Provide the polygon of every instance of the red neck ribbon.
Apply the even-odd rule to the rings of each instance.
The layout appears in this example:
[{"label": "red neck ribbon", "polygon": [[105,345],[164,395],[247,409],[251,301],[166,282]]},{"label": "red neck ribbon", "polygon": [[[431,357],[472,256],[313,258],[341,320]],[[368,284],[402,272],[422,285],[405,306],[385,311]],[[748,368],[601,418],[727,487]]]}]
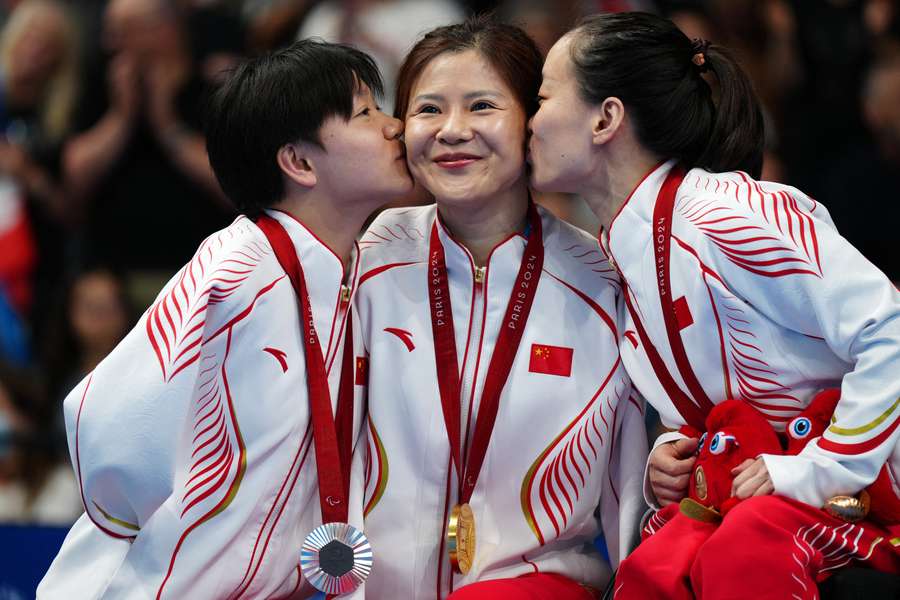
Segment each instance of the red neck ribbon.
[{"label": "red neck ribbon", "polygon": [[275,253],[277,260],[288,276],[297,297],[304,345],[309,403],[312,421],[321,510],[323,523],[347,522],[353,417],[353,349],[352,314],[347,317],[336,418],[332,414],[332,408],[326,368],[320,341],[315,329],[311,303],[302,268],[293,243],[279,222],[264,214],[256,222],[267,238]]},{"label": "red neck ribbon", "polygon": [[671,226],[677,191],[687,173],[680,164],[671,169],[663,183],[654,206],[652,229],[652,241],[655,259],[655,271],[659,298],[669,345],[679,372],[693,398],[682,390],[675,381],[658,352],[651,342],[638,317],[628,287],[624,293],[626,302],[653,369],[677,410],[688,424],[701,431],[705,430],[705,418],[713,406],[690,365],[677,322],[670,282]]},{"label": "red neck ribbon", "polygon": [[434,343],[435,359],[443,414],[453,460],[459,479],[459,503],[468,503],[473,492],[488,448],[499,407],[499,401],[522,337],[535,296],[543,266],[544,254],[541,220],[534,205],[530,203],[528,213],[530,229],[522,259],[488,369],[471,445],[464,464],[462,460],[461,433],[461,389],[448,277],[443,246],[440,240],[436,222],[432,228],[429,249],[428,280],[429,301]]}]

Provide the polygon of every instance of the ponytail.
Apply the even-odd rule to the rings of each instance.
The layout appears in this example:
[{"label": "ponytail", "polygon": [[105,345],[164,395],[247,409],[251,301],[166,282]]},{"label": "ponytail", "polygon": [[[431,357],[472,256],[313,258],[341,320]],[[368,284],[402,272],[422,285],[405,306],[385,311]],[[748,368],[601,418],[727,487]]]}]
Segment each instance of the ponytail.
[{"label": "ponytail", "polygon": [[[601,15],[588,18],[573,31],[572,62],[583,100],[596,105],[609,97],[618,97],[628,110],[639,141],[650,151],[663,158],[677,158],[691,167],[696,166],[715,172],[743,170],[758,178],[761,170],[764,133],[761,108],[749,79],[725,49],[702,42],[692,43],[671,21],[648,13],[633,12]],[[702,76],[702,72],[712,72],[717,82],[716,95]]]},{"label": "ponytail", "polygon": [[705,149],[697,159],[696,164],[713,172],[740,170],[748,172],[753,178],[759,178],[761,172],[764,144],[764,122],[760,105],[749,78],[727,49],[713,45],[706,51],[706,61],[718,84],[718,97],[715,107],[713,126]]}]

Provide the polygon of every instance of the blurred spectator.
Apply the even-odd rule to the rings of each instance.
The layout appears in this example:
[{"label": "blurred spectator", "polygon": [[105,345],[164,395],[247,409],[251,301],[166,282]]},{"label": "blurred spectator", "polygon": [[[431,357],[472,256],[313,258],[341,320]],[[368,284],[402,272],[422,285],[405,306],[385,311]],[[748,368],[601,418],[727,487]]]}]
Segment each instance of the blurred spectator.
[{"label": "blurred spectator", "polygon": [[237,66],[244,55],[245,45],[245,28],[240,16],[240,9],[221,2],[209,2],[202,0],[182,0],[187,16],[187,26],[190,42],[190,51],[205,82],[216,85],[223,79],[223,75]]},{"label": "blurred spectator", "polygon": [[292,42],[303,19],[317,0],[244,0],[242,8],[242,14],[248,29],[248,46],[251,51],[260,53],[284,46]]},{"label": "blurred spectator", "polygon": [[121,340],[134,324],[137,316],[128,293],[124,277],[107,268],[96,268],[82,273],[75,278],[67,290],[55,316],[56,320],[46,338],[45,363],[50,398],[54,407],[54,431],[59,435],[65,436],[61,409],[62,401],[71,389],[99,363]]},{"label": "blurred spectator", "polygon": [[552,3],[541,0],[506,0],[497,7],[497,14],[505,21],[522,28],[534,40],[542,55],[546,56],[549,49],[558,39],[577,23],[579,15],[580,4],[579,0],[568,0]]},{"label": "blurred spectator", "polygon": [[0,523],[26,523],[46,525],[68,525],[74,522],[83,511],[79,490],[71,469],[56,453],[47,431],[47,412],[38,387],[26,374],[0,364]]},{"label": "blurred spectator", "polygon": [[87,221],[85,239],[90,260],[114,261],[129,268],[162,270],[169,273],[187,260],[204,236],[226,224],[232,213],[219,189],[209,164],[200,130],[207,88],[190,52],[186,18],[171,0],[110,0],[103,17],[103,43],[111,55],[105,75],[107,97],[92,102],[89,97],[82,108],[81,132],[66,145],[63,157],[64,176],[71,193],[86,203]]},{"label": "blurred spectator", "polygon": [[709,4],[714,28],[711,41],[724,45],[736,53],[742,66],[749,74],[766,111],[772,116],[775,125],[780,124],[782,117],[781,108],[785,98],[797,88],[800,82],[801,70],[799,50],[797,46],[797,26],[794,12],[788,0],[711,0]]},{"label": "blurred spectator", "polygon": [[897,200],[900,189],[900,49],[890,49],[875,61],[869,70],[863,90],[863,116],[868,132],[848,144],[841,144],[845,151],[832,168],[822,169],[824,182],[820,198],[834,217],[840,232],[870,260],[880,268],[895,282],[900,282],[900,255],[897,248],[897,224],[900,220],[900,210]]},{"label": "blurred spectator", "polygon": [[65,7],[54,0],[24,0],[12,11],[0,34],[0,281],[11,303],[20,315],[26,316],[31,306],[34,270],[39,259],[51,256],[57,234],[46,230],[65,218],[66,204],[56,177],[60,144],[70,127],[72,110],[78,83],[78,34]]},{"label": "blurred spectator", "polygon": [[461,8],[452,0],[325,0],[314,7],[301,25],[298,38],[321,37],[327,41],[351,44],[368,53],[374,58],[384,78],[385,94],[383,109],[389,113],[393,111],[395,82],[398,69],[407,52],[423,34],[438,26],[461,21],[466,16]]},{"label": "blurred spectator", "polygon": [[4,290],[0,288],[0,361],[20,367],[26,367],[30,362],[30,342],[25,323],[19,313],[11,306]]},{"label": "blurred spectator", "polygon": [[[847,142],[858,137],[863,130],[859,93],[867,64],[871,60],[872,34],[868,31],[864,17],[867,0],[819,0],[812,2],[804,0],[792,0],[797,43],[801,60],[801,77],[799,90],[787,100],[783,121],[783,149],[790,183],[820,198],[825,191],[823,170],[843,153]],[[842,228],[841,218],[835,218],[838,229]]]}]

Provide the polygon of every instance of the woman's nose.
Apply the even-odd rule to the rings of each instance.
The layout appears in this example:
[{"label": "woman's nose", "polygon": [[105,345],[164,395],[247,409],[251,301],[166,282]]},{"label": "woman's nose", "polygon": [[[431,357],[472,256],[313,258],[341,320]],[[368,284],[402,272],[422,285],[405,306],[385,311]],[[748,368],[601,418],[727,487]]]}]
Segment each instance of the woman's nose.
[{"label": "woman's nose", "polygon": [[469,122],[465,115],[455,111],[448,113],[437,134],[438,141],[449,144],[454,144],[470,140],[472,137],[472,133]]}]

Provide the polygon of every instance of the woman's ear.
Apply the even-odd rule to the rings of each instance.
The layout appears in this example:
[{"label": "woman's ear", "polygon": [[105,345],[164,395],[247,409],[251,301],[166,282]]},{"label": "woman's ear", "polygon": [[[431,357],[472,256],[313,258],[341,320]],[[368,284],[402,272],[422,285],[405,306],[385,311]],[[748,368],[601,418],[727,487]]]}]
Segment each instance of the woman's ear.
[{"label": "woman's ear", "polygon": [[284,175],[297,184],[305,188],[311,188],[315,186],[317,182],[317,176],[314,168],[309,159],[306,144],[300,144],[293,143],[282,146],[277,153],[277,163]]},{"label": "woman's ear", "polygon": [[592,118],[592,142],[596,145],[601,145],[605,144],[615,137],[622,125],[625,115],[624,105],[618,97],[608,97],[593,109],[594,114]]}]

